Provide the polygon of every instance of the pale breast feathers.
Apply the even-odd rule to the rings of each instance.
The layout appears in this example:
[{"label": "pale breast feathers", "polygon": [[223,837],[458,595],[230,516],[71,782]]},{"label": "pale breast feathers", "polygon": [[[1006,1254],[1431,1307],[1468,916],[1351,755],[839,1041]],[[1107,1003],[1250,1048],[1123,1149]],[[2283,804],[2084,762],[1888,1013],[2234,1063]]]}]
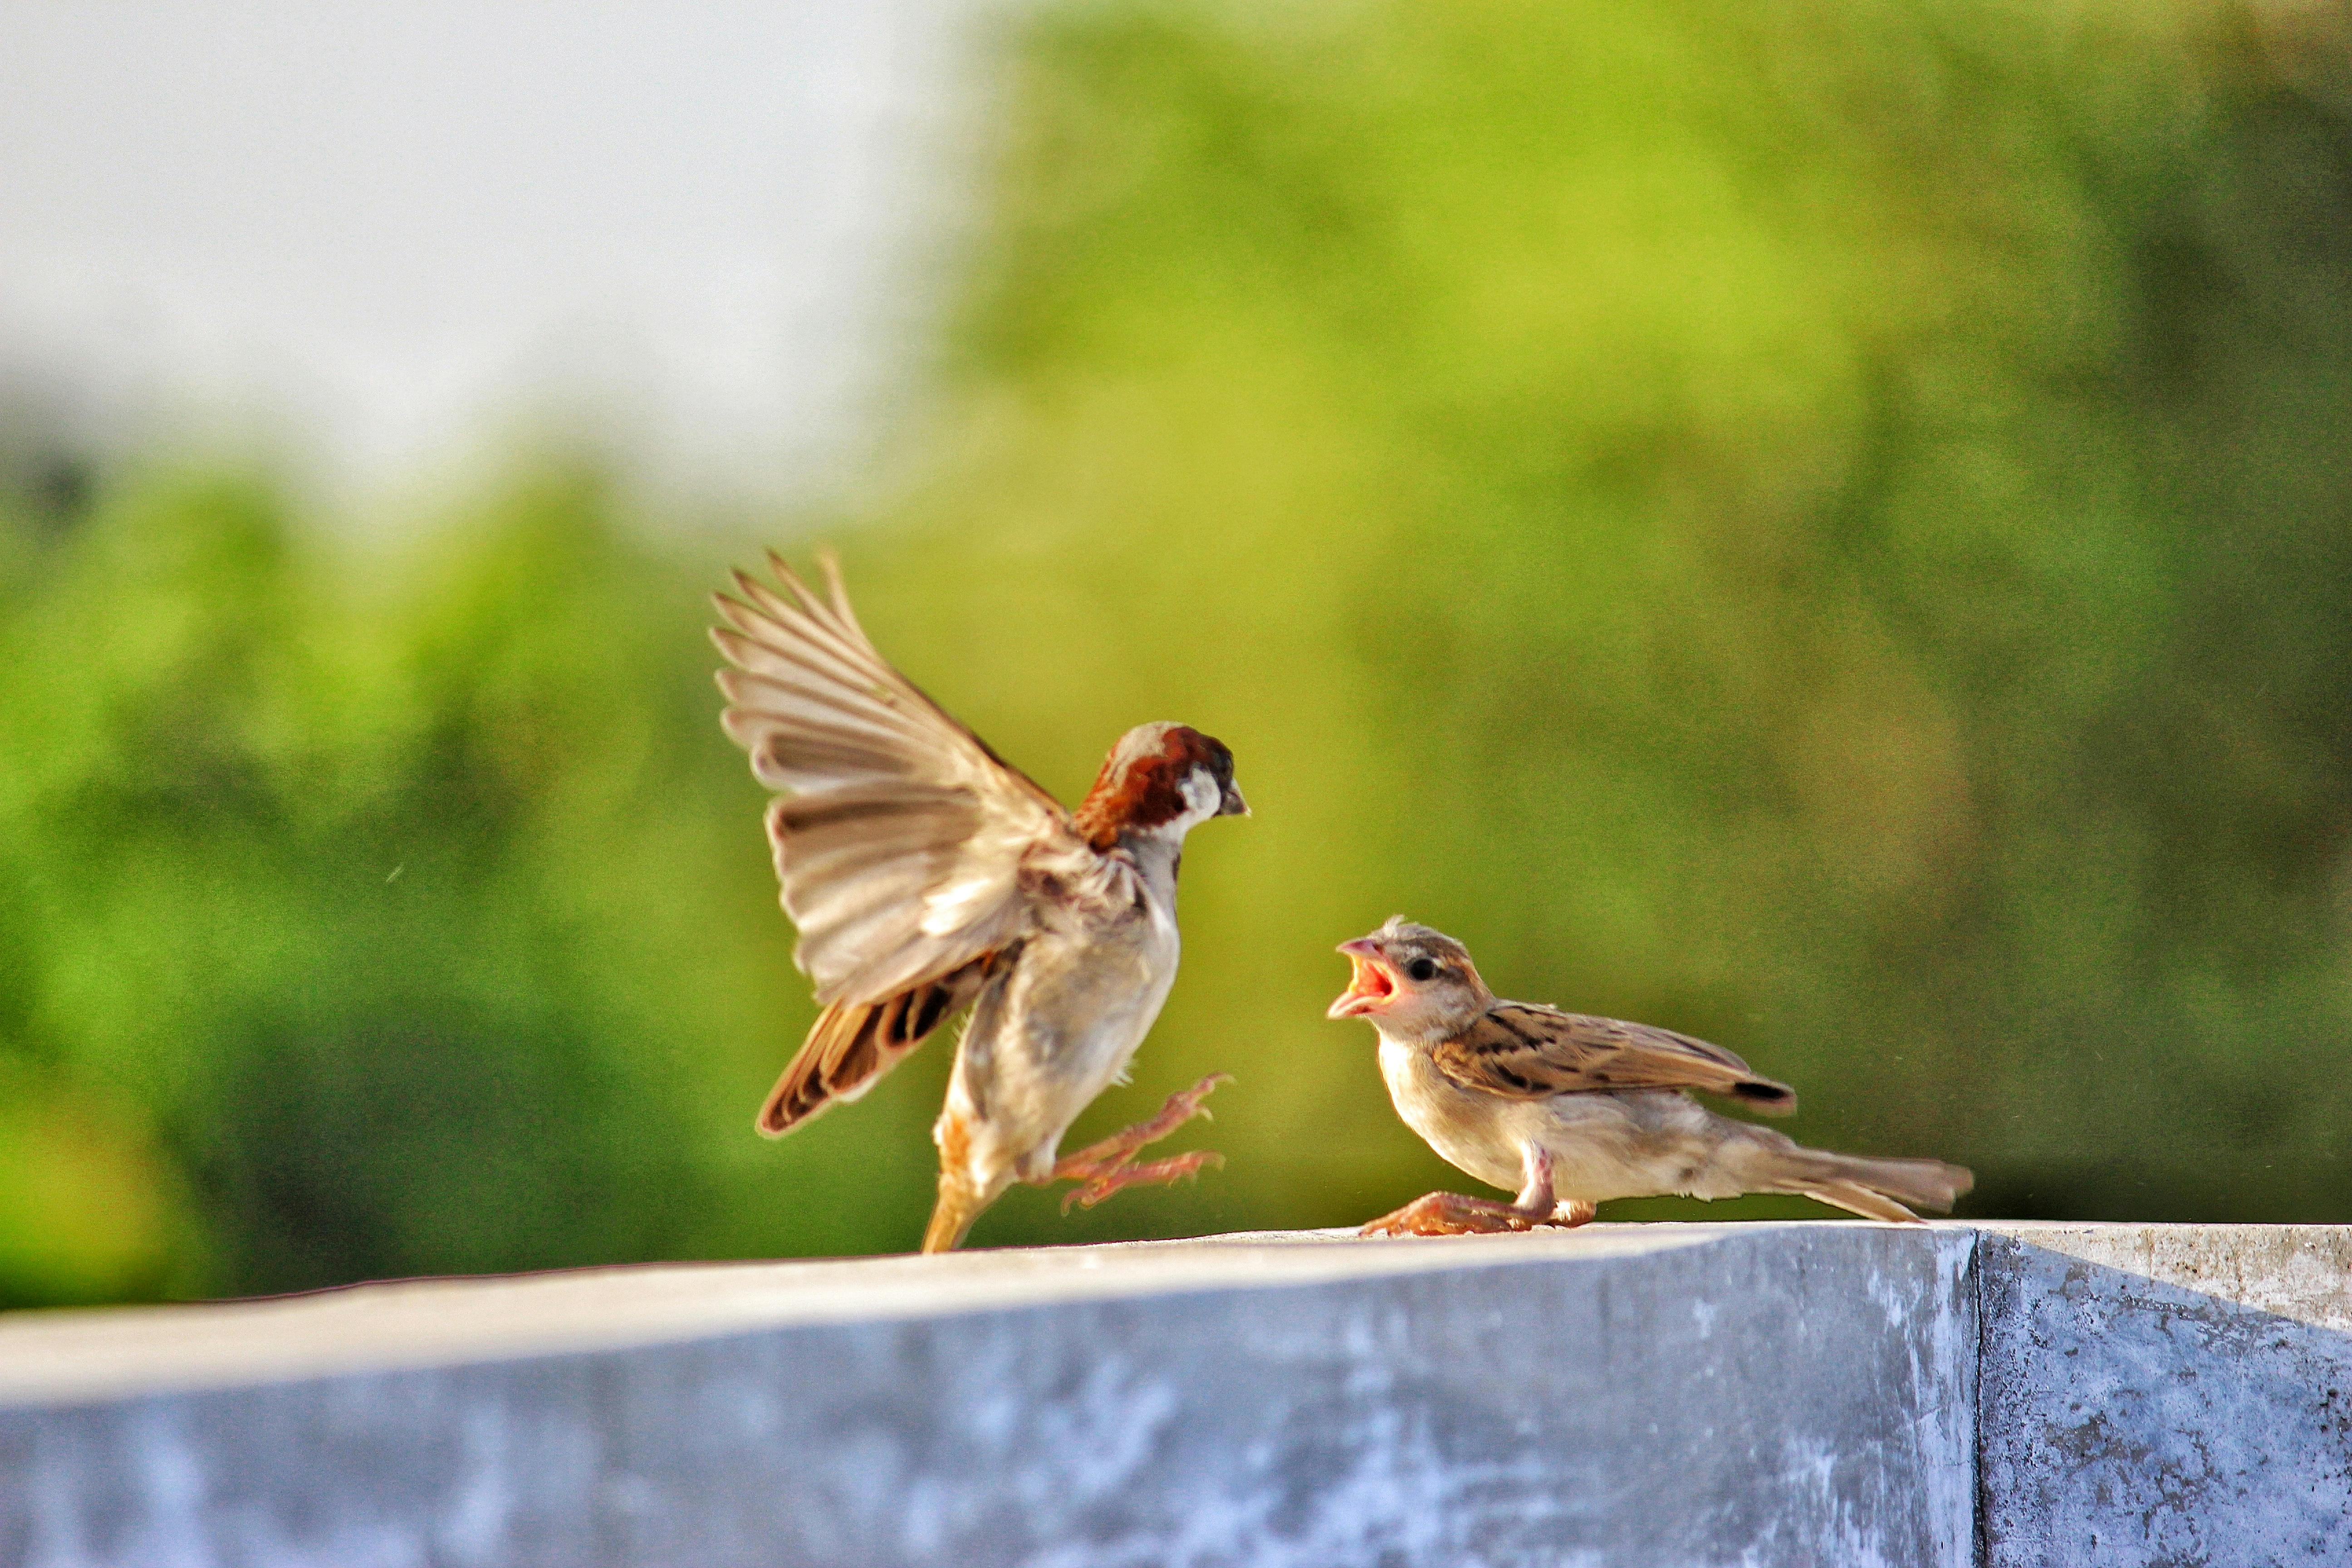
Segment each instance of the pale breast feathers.
[{"label": "pale breast feathers", "polygon": [[1756,1076],[1737,1055],[1707,1042],[1654,1026],[1564,1012],[1537,1004],[1498,1002],[1466,1030],[1435,1047],[1431,1056],[1437,1068],[1461,1086],[1508,1098],[1538,1099],[1560,1093],[1649,1089],[1687,1089],[1730,1096],[1769,1114],[1785,1114],[1795,1110],[1796,1097],[1787,1086]]},{"label": "pale breast feathers", "polygon": [[824,1003],[876,1001],[950,972],[1025,934],[1037,887],[1065,888],[1103,875],[1102,859],[1082,842],[1062,805],[939,707],[880,656],[858,625],[831,560],[824,561],[829,595],[822,599],[772,553],[769,562],[783,592],[738,572],[739,596],[714,597],[725,621],[711,636],[733,668],[719,671],[725,731],[749,752],[755,776],[780,795],[767,818],[784,907],[801,931],[795,956]]}]

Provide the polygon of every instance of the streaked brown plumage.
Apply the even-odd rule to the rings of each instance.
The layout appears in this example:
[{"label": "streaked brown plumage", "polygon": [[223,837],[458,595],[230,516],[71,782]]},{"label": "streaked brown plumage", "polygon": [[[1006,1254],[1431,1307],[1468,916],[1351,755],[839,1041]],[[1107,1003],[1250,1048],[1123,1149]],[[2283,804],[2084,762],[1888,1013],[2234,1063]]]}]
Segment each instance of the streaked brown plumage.
[{"label": "streaked brown plumage", "polygon": [[1799,1193],[1874,1219],[1916,1222],[1910,1206],[1948,1209],[1974,1182],[1968,1170],[1936,1161],[1869,1159],[1803,1148],[1779,1131],[1717,1115],[1690,1098],[1690,1089],[1728,1097],[1774,1116],[1796,1110],[1792,1089],[1757,1075],[1732,1051],[1670,1030],[1495,998],[1458,941],[1396,916],[1373,933],[1340,945],[1354,965],[1350,986],[1328,1009],[1332,1018],[1364,1016],[1380,1031],[1381,1068],[1401,1117],[1444,1157],[1477,1178],[1519,1194],[1512,1204],[1436,1192],[1365,1226],[1367,1233],[1440,1234],[1585,1223],[1602,1200],[1675,1194],[1717,1199],[1749,1192]]},{"label": "streaked brown plumage", "polygon": [[1464,1086],[1510,1098],[1542,1099],[1558,1093],[1644,1089],[1690,1089],[1743,1099],[1770,1115],[1794,1110],[1795,1096],[1786,1086],[1757,1077],[1738,1056],[1707,1042],[1654,1026],[1568,1013],[1547,1005],[1497,1000],[1462,1031],[1429,1047],[1439,1070]]},{"label": "streaked brown plumage", "polygon": [[823,598],[772,554],[775,587],[738,572],[735,595],[717,595],[725,731],[749,752],[755,776],[780,795],[766,815],[783,905],[801,931],[795,954],[825,1009],[761,1110],[758,1131],[777,1137],[866,1090],[951,1015],[971,1009],[936,1137],[942,1152],[940,1194],[924,1250],[950,1248],[1013,1180],[1078,1179],[1089,1204],[1125,1184],[1189,1173],[1210,1155],[1132,1164],[1135,1150],[1196,1111],[1213,1079],[1174,1097],[1158,1119],[1079,1154],[1057,1160],[1057,1142],[1077,1113],[1123,1071],[1164,1000],[1177,964],[1174,883],[1184,834],[1207,817],[1245,812],[1223,744],[1181,724],[1142,725],[1121,739],[1076,816],[940,708],[878,654],[859,626],[831,561]]}]

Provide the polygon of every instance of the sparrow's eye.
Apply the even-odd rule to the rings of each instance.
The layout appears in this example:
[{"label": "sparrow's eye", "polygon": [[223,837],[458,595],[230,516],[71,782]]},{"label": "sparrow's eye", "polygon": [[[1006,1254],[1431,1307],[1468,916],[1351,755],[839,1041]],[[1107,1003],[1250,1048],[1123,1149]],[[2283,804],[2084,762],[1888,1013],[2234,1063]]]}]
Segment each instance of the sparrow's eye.
[{"label": "sparrow's eye", "polygon": [[1425,983],[1434,978],[1439,972],[1439,965],[1433,961],[1424,956],[1413,960],[1406,965],[1405,973],[1416,983]]}]

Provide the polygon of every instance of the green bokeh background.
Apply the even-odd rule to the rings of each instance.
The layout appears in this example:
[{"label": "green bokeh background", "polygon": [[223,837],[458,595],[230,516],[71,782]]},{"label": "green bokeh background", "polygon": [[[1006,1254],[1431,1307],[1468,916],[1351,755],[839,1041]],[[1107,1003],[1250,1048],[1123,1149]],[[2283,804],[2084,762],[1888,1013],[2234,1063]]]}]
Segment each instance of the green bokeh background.
[{"label": "green bokeh background", "polygon": [[[1075,1130],[1105,1132],[1213,1068],[1236,1075],[1191,1142],[1224,1151],[1225,1170],[1063,1219],[1052,1194],[1017,1190],[980,1224],[978,1245],[1354,1222],[1454,1175],[1392,1118],[1364,1027],[1321,1018],[1346,970],[1330,945],[1401,910],[1463,937],[1503,991],[1698,1032],[1801,1089],[1806,1141],[1973,1164],[1978,1215],[2352,1221],[2352,71],[2337,12],[2145,0],[2071,5],[1610,2],[1047,7],[1000,36],[979,226],[951,259],[953,306],[866,504],[732,524],[651,514],[591,461],[522,455],[467,504],[367,536],[306,510],[266,468],[182,454],[96,467],[16,440],[0,544],[0,1301],[22,1305],[289,1289],[377,1276],[911,1247],[928,1209],[943,1041],[862,1100],[772,1146],[751,1115],[813,1015],[772,892],[755,786],[716,726],[702,595],[760,543],[836,542],[868,628],[919,681],[1067,800],[1128,724],[1181,718],[1231,742],[1255,817],[1203,829],[1186,858],[1184,972],[1135,1073]],[[1798,1201],[1617,1205],[1618,1217],[1818,1213]]]}]

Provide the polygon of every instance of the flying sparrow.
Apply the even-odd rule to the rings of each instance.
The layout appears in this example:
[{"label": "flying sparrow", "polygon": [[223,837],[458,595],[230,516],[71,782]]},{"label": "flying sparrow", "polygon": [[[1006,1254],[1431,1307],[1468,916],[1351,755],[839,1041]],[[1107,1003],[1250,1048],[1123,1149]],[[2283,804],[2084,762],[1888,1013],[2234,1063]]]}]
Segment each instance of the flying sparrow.
[{"label": "flying sparrow", "polygon": [[1783,1133],[1716,1114],[1689,1097],[1691,1089],[1730,1098],[1767,1114],[1789,1114],[1797,1103],[1789,1087],[1759,1077],[1729,1050],[1673,1031],[1496,998],[1458,941],[1398,915],[1372,933],[1339,945],[1353,965],[1350,985],[1328,1008],[1330,1018],[1367,1017],[1379,1031],[1381,1070],[1399,1116],[1450,1163],[1491,1185],[1518,1192],[1513,1203],[1435,1192],[1363,1226],[1363,1233],[1438,1235],[1584,1224],[1599,1202],[1675,1194],[1713,1200],[1751,1193],[1801,1194],[1874,1219],[1917,1223],[1908,1205],[1945,1211],[1974,1184],[1969,1170],[1937,1161],[1864,1158],[1802,1148]]},{"label": "flying sparrow", "polygon": [[812,977],[824,1011],[759,1113],[758,1131],[781,1137],[837,1102],[857,1099],[952,1014],[971,1007],[934,1139],[940,1152],[940,1193],[922,1250],[947,1251],[1013,1182],[1080,1181],[1071,1198],[1090,1205],[1129,1184],[1173,1181],[1218,1158],[1202,1152],[1135,1164],[1134,1152],[1190,1120],[1223,1074],[1172,1096],[1158,1117],[1068,1157],[1056,1157],[1059,1142],[1078,1113],[1123,1073],[1168,996],[1179,963],[1176,880],[1185,834],[1210,817],[1247,814],[1227,746],[1196,730],[1168,722],[1141,725],[1120,738],[1075,816],[927,697],[878,654],[857,623],[831,558],[823,599],[772,553],[769,560],[782,592],[739,571],[711,636],[733,668],[719,670],[725,731],[749,752],[755,777],[780,795],[765,815],[784,908],[800,930],[794,962]]}]

